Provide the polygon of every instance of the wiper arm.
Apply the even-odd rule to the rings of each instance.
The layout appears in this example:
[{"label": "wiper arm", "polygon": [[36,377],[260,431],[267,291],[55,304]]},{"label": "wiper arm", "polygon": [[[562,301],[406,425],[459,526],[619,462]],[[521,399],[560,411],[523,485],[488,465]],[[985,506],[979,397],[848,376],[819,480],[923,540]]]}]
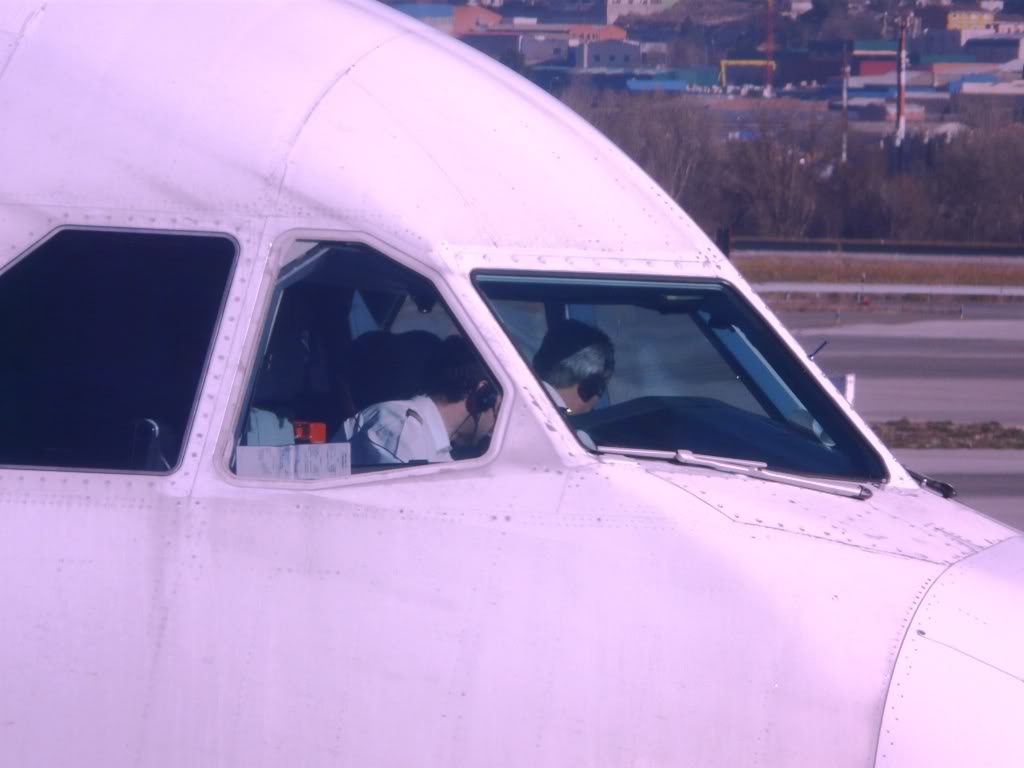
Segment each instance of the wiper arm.
[{"label": "wiper arm", "polygon": [[668,451],[608,446],[598,446],[598,451],[602,453],[667,460],[687,466],[702,467],[823,492],[861,500],[869,499],[873,492],[866,486],[859,483],[835,480],[821,480],[784,472],[768,469],[765,462],[697,454],[687,450]]}]

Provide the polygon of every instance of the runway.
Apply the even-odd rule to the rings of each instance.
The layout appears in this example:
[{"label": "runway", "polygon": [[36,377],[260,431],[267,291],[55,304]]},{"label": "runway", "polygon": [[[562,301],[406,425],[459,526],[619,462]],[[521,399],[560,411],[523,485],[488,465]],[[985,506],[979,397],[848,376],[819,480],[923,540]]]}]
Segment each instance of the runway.
[{"label": "runway", "polygon": [[[829,313],[784,313],[779,315],[809,352],[826,339],[830,342],[816,357],[816,361],[830,377],[852,372],[856,374],[855,408],[869,423],[904,418],[915,420],[951,420],[959,423],[997,421],[1004,425],[1024,427],[1024,318],[1003,316],[974,320],[936,319],[927,315],[886,317],[865,315],[848,324],[829,326]],[[1024,530],[1024,451],[898,451],[897,455],[915,469],[955,485],[964,503]]]},{"label": "runway", "polygon": [[864,323],[831,327],[799,327],[802,317],[784,316],[782,321],[787,322],[807,351],[813,350],[826,340],[830,342],[816,357],[816,362],[831,376],[854,372],[857,377],[856,409],[870,422],[903,418],[965,422],[997,421],[1009,426],[1024,426],[1024,319],[972,320],[919,320],[914,322]]}]

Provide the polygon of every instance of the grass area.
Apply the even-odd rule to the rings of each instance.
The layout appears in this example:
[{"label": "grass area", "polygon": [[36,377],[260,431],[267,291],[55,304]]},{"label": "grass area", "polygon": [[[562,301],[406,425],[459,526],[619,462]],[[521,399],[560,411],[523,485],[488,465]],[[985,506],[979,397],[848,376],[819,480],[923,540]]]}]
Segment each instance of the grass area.
[{"label": "grass area", "polygon": [[1003,426],[997,422],[988,422],[968,424],[960,424],[949,421],[938,421],[918,422],[902,419],[873,424],[873,428],[886,445],[891,448],[926,449],[1024,449],[1024,429]]},{"label": "grass area", "polygon": [[896,283],[935,285],[977,285],[1024,286],[1024,260],[991,258],[967,260],[955,259],[931,259],[879,260],[834,254],[790,256],[771,256],[734,254],[732,260],[746,279],[752,282],[786,281],[791,282]]}]

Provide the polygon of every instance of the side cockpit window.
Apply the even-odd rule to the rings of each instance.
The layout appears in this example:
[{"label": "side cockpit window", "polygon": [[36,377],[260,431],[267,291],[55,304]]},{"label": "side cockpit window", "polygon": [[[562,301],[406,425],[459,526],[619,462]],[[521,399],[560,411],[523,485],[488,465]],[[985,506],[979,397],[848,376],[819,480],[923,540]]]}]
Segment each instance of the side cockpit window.
[{"label": "side cockpit window", "polygon": [[235,241],[221,236],[65,229],[57,233],[0,274],[0,466],[163,473],[173,470],[180,460],[236,255]]},{"label": "side cockpit window", "polygon": [[497,384],[430,280],[363,244],[299,243],[279,275],[246,403],[237,429],[233,468],[241,478],[310,480],[345,476],[351,473],[479,457],[486,450],[501,399]]}]

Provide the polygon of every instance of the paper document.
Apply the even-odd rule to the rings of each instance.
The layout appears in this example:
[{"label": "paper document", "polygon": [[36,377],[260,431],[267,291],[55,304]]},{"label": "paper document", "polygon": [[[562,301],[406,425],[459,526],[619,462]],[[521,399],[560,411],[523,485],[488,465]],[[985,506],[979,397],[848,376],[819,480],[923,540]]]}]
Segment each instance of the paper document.
[{"label": "paper document", "polygon": [[351,446],[347,443],[325,443],[281,446],[239,446],[236,450],[236,471],[238,476],[248,478],[310,480],[351,476]]}]

